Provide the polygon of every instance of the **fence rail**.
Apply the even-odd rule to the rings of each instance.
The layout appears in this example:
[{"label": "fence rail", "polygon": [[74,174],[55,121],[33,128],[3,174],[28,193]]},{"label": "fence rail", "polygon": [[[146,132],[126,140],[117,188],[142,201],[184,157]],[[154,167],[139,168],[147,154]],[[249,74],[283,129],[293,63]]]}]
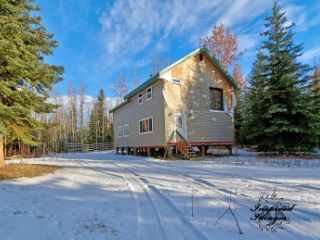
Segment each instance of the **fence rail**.
[{"label": "fence rail", "polygon": [[112,150],[113,148],[113,143],[111,142],[107,142],[103,143],[86,144],[80,143],[68,143],[67,146],[67,152],[86,152],[95,151]]}]

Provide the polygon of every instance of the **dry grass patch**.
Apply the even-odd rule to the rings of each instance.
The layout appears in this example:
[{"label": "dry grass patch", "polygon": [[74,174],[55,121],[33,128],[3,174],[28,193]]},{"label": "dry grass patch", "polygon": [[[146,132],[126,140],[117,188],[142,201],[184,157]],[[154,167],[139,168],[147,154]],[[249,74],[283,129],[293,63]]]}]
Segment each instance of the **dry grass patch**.
[{"label": "dry grass patch", "polygon": [[29,178],[45,175],[51,173],[52,173],[57,170],[63,168],[57,166],[49,165],[29,164],[20,163],[18,164],[13,164],[5,165],[4,167],[0,167],[0,180],[11,179],[26,177],[31,177]]}]

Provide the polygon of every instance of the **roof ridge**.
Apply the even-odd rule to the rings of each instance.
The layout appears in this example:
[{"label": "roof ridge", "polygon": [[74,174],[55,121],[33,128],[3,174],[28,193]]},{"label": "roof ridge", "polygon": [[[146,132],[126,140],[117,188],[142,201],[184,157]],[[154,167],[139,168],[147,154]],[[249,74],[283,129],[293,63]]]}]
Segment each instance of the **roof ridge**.
[{"label": "roof ridge", "polygon": [[163,69],[156,74],[151,77],[147,80],[124,96],[124,102],[123,102],[109,111],[110,113],[115,111],[127,103],[129,98],[134,95],[140,92],[148,86],[154,83],[158,79],[160,75],[169,70],[180,63],[200,52],[206,54],[208,58],[218,69],[227,80],[229,80],[232,86],[237,89],[239,88],[238,85],[233,77],[227,72],[216,58],[216,57],[212,56],[209,50],[204,46],[198,48],[184,57],[180,59],[168,66]]}]

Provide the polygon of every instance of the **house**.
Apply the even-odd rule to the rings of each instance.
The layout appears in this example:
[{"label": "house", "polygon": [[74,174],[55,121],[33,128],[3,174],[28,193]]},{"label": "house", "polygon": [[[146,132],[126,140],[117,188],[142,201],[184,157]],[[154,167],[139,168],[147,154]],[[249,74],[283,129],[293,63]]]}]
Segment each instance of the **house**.
[{"label": "house", "polygon": [[234,130],[233,111],[235,104],[234,90],[238,88],[235,80],[226,72],[222,68],[217,60],[211,57],[206,48],[200,48],[161,71],[125,96],[122,103],[110,110],[113,114],[115,147],[117,151],[132,153],[144,151],[151,155],[155,150],[167,154],[177,153],[188,160],[199,149],[204,155],[209,146],[224,146],[231,150],[234,143]]}]

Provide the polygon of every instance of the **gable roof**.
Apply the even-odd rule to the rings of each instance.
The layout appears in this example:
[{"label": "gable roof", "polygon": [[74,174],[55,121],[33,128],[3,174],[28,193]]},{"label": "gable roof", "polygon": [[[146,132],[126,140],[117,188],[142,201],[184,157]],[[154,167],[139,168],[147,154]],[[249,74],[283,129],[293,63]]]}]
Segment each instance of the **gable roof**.
[{"label": "gable roof", "polygon": [[165,73],[170,70],[174,67],[199,53],[201,53],[205,55],[209,60],[231,84],[235,89],[239,89],[239,88],[234,78],[226,71],[224,69],[216,58],[211,56],[211,55],[208,49],[204,47],[202,47],[192,52],[183,58],[170,65],[151,77],[146,81],[142,84],[124,96],[124,102],[118,105],[109,111],[111,113],[115,112],[117,110],[123,106],[127,103],[129,98],[135,95],[143,90],[147,87],[151,85],[158,80],[160,75]]}]

